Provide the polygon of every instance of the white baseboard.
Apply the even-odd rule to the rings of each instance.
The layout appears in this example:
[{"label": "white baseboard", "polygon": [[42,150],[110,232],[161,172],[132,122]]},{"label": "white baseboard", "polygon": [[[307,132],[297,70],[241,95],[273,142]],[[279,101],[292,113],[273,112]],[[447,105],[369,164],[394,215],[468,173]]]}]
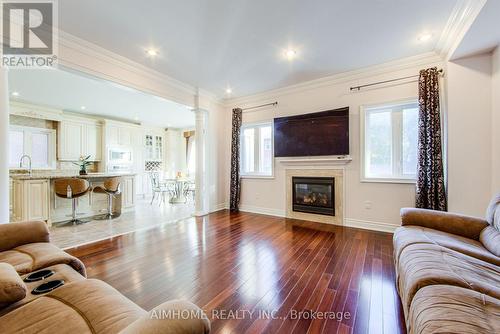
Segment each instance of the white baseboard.
[{"label": "white baseboard", "polygon": [[[384,222],[379,222],[363,220],[349,218],[345,218],[343,226],[364,229],[389,233],[393,233],[399,225],[392,224]],[[285,210],[253,206],[249,205],[240,205],[239,211],[246,212],[267,215],[281,217],[286,217],[286,213]],[[214,208],[209,212],[216,212],[221,210],[228,209],[228,203],[220,203]]]},{"label": "white baseboard", "polygon": [[214,206],[215,207],[210,208],[209,212],[212,213],[223,210],[228,209],[229,207],[228,203],[220,203]]},{"label": "white baseboard", "polygon": [[382,232],[393,233],[399,225],[390,224],[390,223],[361,220],[356,219],[346,218],[344,221],[344,226],[363,229],[378,231]]},{"label": "white baseboard", "polygon": [[286,215],[285,211],[283,210],[268,208],[260,207],[245,205],[240,205],[239,210],[243,212],[257,213],[258,214],[268,215],[280,217],[285,217]]}]

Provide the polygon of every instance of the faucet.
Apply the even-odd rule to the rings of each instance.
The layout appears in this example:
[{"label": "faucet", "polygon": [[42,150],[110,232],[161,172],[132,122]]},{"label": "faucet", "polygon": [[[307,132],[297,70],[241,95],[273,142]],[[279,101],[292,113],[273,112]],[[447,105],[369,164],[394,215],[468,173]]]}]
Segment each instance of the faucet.
[{"label": "faucet", "polygon": [[23,166],[23,162],[24,158],[28,158],[29,164],[29,175],[31,178],[32,174],[32,161],[30,156],[25,154],[26,155],[21,156],[19,164],[19,167],[22,168]]}]

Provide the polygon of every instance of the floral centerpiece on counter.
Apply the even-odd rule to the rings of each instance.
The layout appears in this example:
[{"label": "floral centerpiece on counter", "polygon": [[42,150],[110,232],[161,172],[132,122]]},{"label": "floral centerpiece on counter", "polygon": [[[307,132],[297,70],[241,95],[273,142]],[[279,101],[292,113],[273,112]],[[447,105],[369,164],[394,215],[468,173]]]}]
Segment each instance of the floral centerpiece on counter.
[{"label": "floral centerpiece on counter", "polygon": [[87,155],[89,156],[80,156],[79,160],[78,162],[74,162],[72,163],[80,167],[79,174],[82,175],[87,175],[87,166],[91,165],[93,163],[89,161],[91,155]]}]

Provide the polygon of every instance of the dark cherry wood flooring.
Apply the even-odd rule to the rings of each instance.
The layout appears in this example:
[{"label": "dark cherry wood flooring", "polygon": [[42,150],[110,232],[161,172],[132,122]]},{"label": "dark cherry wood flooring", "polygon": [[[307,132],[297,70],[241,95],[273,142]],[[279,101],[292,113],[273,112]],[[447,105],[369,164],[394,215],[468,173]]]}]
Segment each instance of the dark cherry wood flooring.
[{"label": "dark cherry wood flooring", "polygon": [[188,299],[203,308],[211,320],[213,333],[405,333],[405,328],[400,301],[396,290],[393,258],[392,235],[383,233],[303,222],[256,214],[221,211],[202,218],[193,218],[71,249],[70,253],[80,258],[86,264],[89,277],[104,280],[142,307],[148,310],[170,299]]}]

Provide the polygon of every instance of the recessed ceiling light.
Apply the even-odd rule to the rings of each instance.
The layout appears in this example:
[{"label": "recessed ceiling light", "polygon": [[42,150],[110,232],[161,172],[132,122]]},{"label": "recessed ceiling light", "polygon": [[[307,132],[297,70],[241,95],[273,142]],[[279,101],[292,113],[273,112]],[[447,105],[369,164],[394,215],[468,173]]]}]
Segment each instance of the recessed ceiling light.
[{"label": "recessed ceiling light", "polygon": [[15,91],[14,92],[13,91],[11,95],[15,97],[16,97],[20,95],[19,92]]},{"label": "recessed ceiling light", "polygon": [[421,34],[418,38],[419,41],[424,42],[430,40],[432,38],[432,34],[428,33],[423,33],[425,34]]},{"label": "recessed ceiling light", "polygon": [[225,94],[231,94],[232,93],[232,89],[230,88],[226,88],[225,92],[227,93]]},{"label": "recessed ceiling light", "polygon": [[86,110],[86,107],[85,106],[81,106],[80,109],[82,110]]},{"label": "recessed ceiling light", "polygon": [[134,118],[135,121],[138,121],[139,119],[140,118],[136,115]]},{"label": "recessed ceiling light", "polygon": [[284,51],[284,53],[285,57],[289,60],[293,60],[296,57],[297,53],[295,50],[291,49],[288,49]]},{"label": "recessed ceiling light", "polygon": [[152,57],[156,56],[158,55],[158,51],[155,49],[147,49],[146,51],[147,55],[151,56]]}]

